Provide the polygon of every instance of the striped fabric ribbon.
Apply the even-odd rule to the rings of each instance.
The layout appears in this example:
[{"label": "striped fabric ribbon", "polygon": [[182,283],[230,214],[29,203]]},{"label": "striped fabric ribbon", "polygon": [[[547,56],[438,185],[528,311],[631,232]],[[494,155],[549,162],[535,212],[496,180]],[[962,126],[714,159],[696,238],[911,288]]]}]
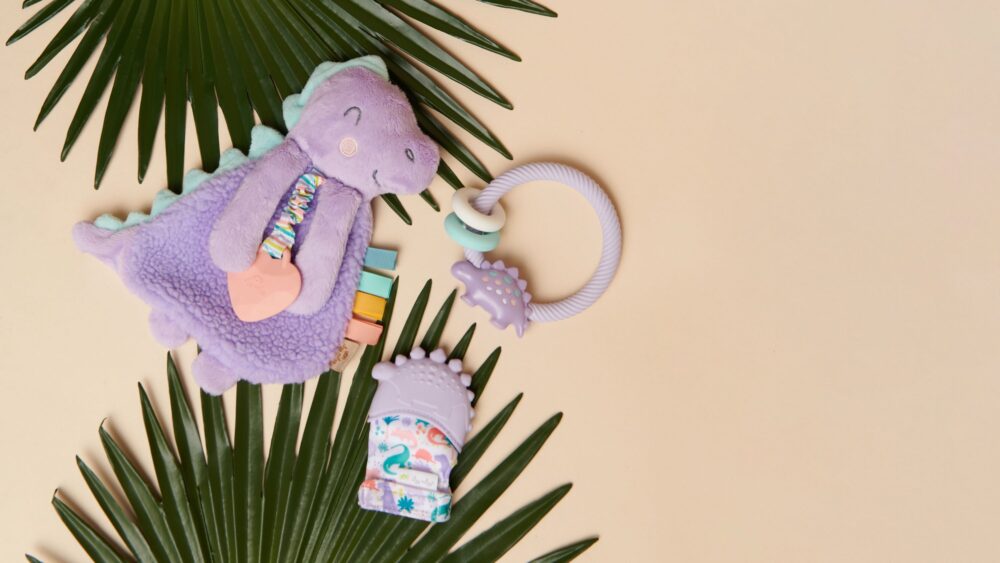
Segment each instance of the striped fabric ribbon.
[{"label": "striped fabric ribbon", "polygon": [[284,253],[294,245],[296,235],[294,227],[302,222],[315,196],[315,191],[324,181],[323,177],[312,171],[299,177],[293,189],[293,193],[283,209],[270,234],[261,245],[262,249],[275,259],[280,259]]}]

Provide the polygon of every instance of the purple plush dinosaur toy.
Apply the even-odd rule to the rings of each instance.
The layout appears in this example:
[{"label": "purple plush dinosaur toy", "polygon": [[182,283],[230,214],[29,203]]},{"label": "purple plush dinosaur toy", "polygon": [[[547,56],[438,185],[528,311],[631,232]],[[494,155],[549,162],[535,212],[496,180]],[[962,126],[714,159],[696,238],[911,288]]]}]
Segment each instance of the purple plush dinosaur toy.
[{"label": "purple plush dinosaur toy", "polygon": [[[128,288],[151,306],[150,325],[154,337],[167,347],[176,347],[192,336],[203,349],[192,367],[195,378],[207,393],[220,394],[241,379],[253,382],[301,382],[324,371],[343,340],[372,227],[371,199],[383,193],[414,194],[428,187],[440,162],[436,144],[419,129],[412,109],[402,91],[389,82],[385,65],[378,57],[365,57],[341,63],[322,63],[300,93],[285,100],[284,111],[289,133],[283,140],[276,131],[257,126],[248,159],[236,151],[227,151],[217,174],[189,173],[181,196],[160,193],[149,216],[133,213],[124,223],[108,216],[75,225],[73,234],[78,247],[114,267]],[[296,300],[284,312],[251,324],[235,317],[227,290],[227,272],[245,271],[255,259],[260,244],[280,214],[300,176],[311,171],[324,178],[298,230],[292,258],[302,275],[302,288]]]}]

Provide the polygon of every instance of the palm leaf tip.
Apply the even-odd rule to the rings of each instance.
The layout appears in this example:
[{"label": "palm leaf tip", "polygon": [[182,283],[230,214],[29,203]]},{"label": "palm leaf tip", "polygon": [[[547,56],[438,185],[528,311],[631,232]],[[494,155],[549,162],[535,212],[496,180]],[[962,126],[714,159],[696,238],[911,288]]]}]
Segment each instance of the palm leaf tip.
[{"label": "palm leaf tip", "polygon": [[436,212],[440,212],[441,208],[434,197],[429,190],[424,190],[418,195]]},{"label": "palm leaf tip", "polygon": [[551,511],[572,488],[572,484],[565,484],[527,504],[446,556],[443,563],[457,563],[467,561],[497,561],[527,534],[543,518]]},{"label": "palm leaf tip", "polygon": [[432,350],[437,348],[455,300],[457,296],[457,290],[452,290],[439,309],[439,310],[426,330],[424,338],[421,340],[420,347],[425,350]]},{"label": "palm leaf tip", "polygon": [[60,518],[81,546],[94,561],[111,562],[124,562],[124,559],[113,545],[102,533],[98,531],[75,511],[56,496],[53,496],[51,502]]},{"label": "palm leaf tip", "polygon": [[521,61],[520,57],[463,20],[452,13],[427,0],[381,0],[383,4],[393,8],[401,13],[444,33],[465,41],[480,48],[490,51],[515,61]]},{"label": "palm leaf tip", "polygon": [[459,341],[455,345],[449,355],[449,359],[464,359],[465,354],[466,354],[476,330],[477,324],[473,323],[468,328]]},{"label": "palm leaf tip", "polygon": [[596,543],[600,539],[597,537],[591,537],[556,549],[537,558],[531,560],[530,563],[567,563],[577,557]]},{"label": "palm leaf tip", "polygon": [[77,465],[81,474],[104,513],[137,560],[142,561],[150,561],[155,560],[154,554],[137,526],[132,521],[124,509],[104,484],[79,456],[77,456]]},{"label": "palm leaf tip", "polygon": [[412,225],[412,219],[411,217],[396,194],[389,193],[380,195],[382,199],[395,214],[408,225]]},{"label": "palm leaf tip", "polygon": [[545,6],[531,0],[478,0],[483,3],[505,8],[526,12],[531,14],[554,18],[558,16],[556,12]]},{"label": "palm leaf tip", "polygon": [[35,29],[54,17],[60,12],[71,4],[73,0],[52,0],[51,2],[36,13],[13,33],[7,40],[6,45],[9,45],[19,40]]}]

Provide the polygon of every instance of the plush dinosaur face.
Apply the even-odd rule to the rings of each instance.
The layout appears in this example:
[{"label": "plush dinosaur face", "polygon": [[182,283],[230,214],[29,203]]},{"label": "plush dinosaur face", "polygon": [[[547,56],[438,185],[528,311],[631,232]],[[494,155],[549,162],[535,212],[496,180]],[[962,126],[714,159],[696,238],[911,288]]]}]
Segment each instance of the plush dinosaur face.
[{"label": "plush dinosaur face", "polygon": [[321,171],[360,191],[368,199],[384,193],[414,194],[423,190],[431,183],[439,162],[438,146],[431,139],[420,131],[412,108],[402,91],[374,71],[360,66],[340,71],[315,88],[305,105],[301,118],[287,135],[299,144]]}]

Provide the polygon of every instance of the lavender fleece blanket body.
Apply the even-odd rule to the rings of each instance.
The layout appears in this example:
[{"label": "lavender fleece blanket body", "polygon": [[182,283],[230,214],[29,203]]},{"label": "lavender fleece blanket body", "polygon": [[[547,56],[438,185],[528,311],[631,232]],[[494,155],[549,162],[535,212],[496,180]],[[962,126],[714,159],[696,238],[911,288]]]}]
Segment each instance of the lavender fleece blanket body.
[{"label": "lavender fleece blanket body", "polygon": [[[196,379],[205,392],[220,394],[241,379],[257,383],[298,383],[323,372],[342,341],[372,229],[371,199],[382,193],[416,193],[428,186],[439,163],[436,145],[418,129],[413,113],[402,92],[390,84],[380,59],[367,57],[345,63],[320,65],[301,94],[286,102],[286,119],[291,127],[288,136],[265,154],[209,178],[145,221],[118,229],[84,221],[73,229],[77,246],[113,267],[131,291],[151,306],[150,325],[153,334],[164,346],[175,347],[193,337],[202,349],[192,368]],[[227,273],[246,270],[290,195],[298,176],[313,170],[326,177],[297,232],[292,258],[302,275],[303,285],[298,298],[287,310],[259,322],[243,322],[236,317],[228,296]]]}]

